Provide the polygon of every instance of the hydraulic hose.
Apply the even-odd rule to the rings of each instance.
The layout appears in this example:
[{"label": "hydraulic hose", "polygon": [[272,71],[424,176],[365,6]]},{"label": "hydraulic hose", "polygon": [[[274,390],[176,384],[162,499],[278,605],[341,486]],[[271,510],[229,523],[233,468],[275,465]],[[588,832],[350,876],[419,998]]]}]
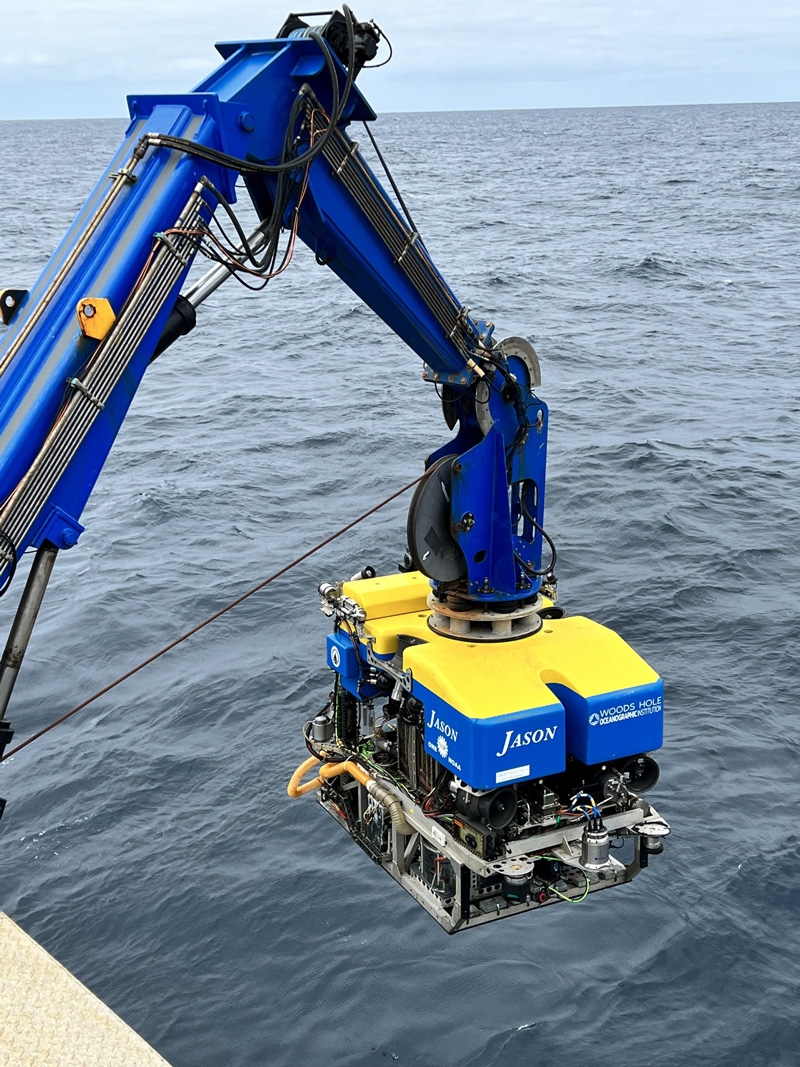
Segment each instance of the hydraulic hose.
[{"label": "hydraulic hose", "polygon": [[522,511],[525,517],[532,525],[535,530],[539,532],[547,543],[551,553],[551,559],[547,568],[539,570],[532,568],[515,554],[516,557],[528,574],[533,577],[545,576],[553,571],[556,565],[558,556],[555,544],[550,536],[531,513],[524,499],[524,494],[520,494],[520,503]]},{"label": "hydraulic hose", "polygon": [[354,34],[352,13],[347,5],[342,5],[348,31],[348,67],[343,92],[339,92],[338,77],[329,46],[317,32],[310,31],[308,36],[320,46],[332,81],[332,120],[317,142],[298,157],[272,164],[250,159],[246,160],[231,156],[226,153],[196,143],[184,138],[166,134],[147,134],[142,137],[137,148],[143,154],[148,146],[164,147],[181,151],[193,156],[229,169],[233,169],[242,174],[277,174],[294,171],[312,161],[323,149],[343,115],[355,77],[354,52]]},{"label": "hydraulic hose", "polygon": [[301,797],[319,788],[323,783],[322,777],[318,777],[304,784],[300,784],[307,773],[315,766],[321,762],[316,756],[310,756],[298,767],[292,775],[287,787],[287,792],[290,798],[296,798]]},{"label": "hydraulic hose", "polygon": [[301,797],[317,789],[326,781],[345,773],[349,774],[363,785],[371,796],[389,813],[393,826],[398,833],[408,836],[416,832],[406,818],[401,803],[391,790],[370,776],[366,770],[353,760],[323,764],[317,777],[305,783],[301,781],[309,771],[321,763],[317,757],[311,756],[304,761],[293,774],[287,787],[287,794],[293,798]]}]

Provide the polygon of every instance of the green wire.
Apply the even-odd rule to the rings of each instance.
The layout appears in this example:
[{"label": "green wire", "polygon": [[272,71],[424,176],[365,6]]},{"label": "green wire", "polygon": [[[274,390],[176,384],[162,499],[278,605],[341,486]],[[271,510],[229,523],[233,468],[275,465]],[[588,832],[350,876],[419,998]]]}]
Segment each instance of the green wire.
[{"label": "green wire", "polygon": [[380,774],[390,777],[413,802],[418,803],[405,786],[401,779],[397,777],[384,767],[375,763],[366,753],[371,743],[368,739],[359,750],[361,757],[375,770]]},{"label": "green wire", "polygon": [[[560,898],[571,903],[579,903],[586,899],[589,892],[590,885],[589,876],[582,872],[585,880],[585,885],[583,894],[577,898],[569,897],[557,890],[554,886],[550,885],[546,887]],[[544,855],[540,858],[569,866],[571,865],[558,857],[549,855]]]},{"label": "green wire", "polygon": [[588,876],[584,875],[585,881],[585,886],[583,894],[580,897],[574,898],[567,896],[556,889],[551,885],[546,888],[557,895],[561,899],[569,902],[575,904],[579,903],[586,899],[589,892],[589,885],[590,885]]}]

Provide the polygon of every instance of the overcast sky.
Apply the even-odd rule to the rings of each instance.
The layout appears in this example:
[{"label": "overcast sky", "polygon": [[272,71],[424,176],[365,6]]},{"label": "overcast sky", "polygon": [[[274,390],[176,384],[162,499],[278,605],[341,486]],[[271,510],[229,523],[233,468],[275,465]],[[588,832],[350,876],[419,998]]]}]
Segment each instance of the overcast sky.
[{"label": "overcast sky", "polygon": [[[360,20],[375,19],[391,37],[396,55],[389,67],[362,75],[361,87],[377,111],[442,110],[797,100],[800,63],[800,4],[763,0],[406,0],[359,0],[352,7]],[[272,37],[284,20],[290,0],[3,0],[0,36],[0,118],[93,117],[126,115],[126,93],[187,91],[217,64],[214,41]]]}]

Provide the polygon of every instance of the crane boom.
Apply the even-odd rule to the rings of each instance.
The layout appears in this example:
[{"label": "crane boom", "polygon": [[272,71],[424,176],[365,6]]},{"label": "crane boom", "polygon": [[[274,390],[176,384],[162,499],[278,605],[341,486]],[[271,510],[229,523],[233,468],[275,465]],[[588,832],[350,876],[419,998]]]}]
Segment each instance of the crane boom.
[{"label": "crane boom", "polygon": [[[206,225],[219,204],[210,188],[192,192],[203,177],[232,204],[238,173],[245,172],[247,187],[262,217],[272,214],[279,196],[283,225],[295,211],[304,179],[307,183],[297,233],[432,367],[432,374],[472,379],[455,337],[477,332],[428,256],[341,128],[356,120],[376,117],[356,86],[352,84],[330,136],[310,164],[274,174],[247,170],[247,160],[281,160],[292,108],[300,97],[303,106],[294,117],[299,135],[308,140],[312,122],[329,123],[335,95],[343,93],[349,77],[340,59],[310,37],[218,45],[225,62],[186,96],[128,98],[131,121],[123,144],[30,293],[15,301],[13,318],[0,347],[0,500],[0,526],[19,556],[28,547],[50,539],[63,548],[72,547],[81,531],[80,516],[133,396],[156,349],[197,250],[197,242],[170,231]],[[154,279],[160,262],[163,272],[149,300],[136,302],[136,324],[123,354],[124,365],[102,398],[82,389],[83,378],[121,330],[146,265]],[[69,455],[48,455],[48,473],[15,512],[16,492],[35,464],[65,404],[91,409],[77,440],[72,432]],[[99,335],[97,304],[112,316],[112,333]],[[94,324],[76,313],[79,304],[93,312]],[[193,216],[183,214],[194,194],[198,203]],[[361,207],[367,187],[372,223]],[[337,176],[330,162],[348,153]],[[9,554],[8,539],[0,551]]]}]

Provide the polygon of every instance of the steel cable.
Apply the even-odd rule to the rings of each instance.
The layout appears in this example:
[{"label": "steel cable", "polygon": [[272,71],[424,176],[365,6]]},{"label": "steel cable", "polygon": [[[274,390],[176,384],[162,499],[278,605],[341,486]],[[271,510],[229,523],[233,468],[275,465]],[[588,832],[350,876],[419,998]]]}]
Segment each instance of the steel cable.
[{"label": "steel cable", "polygon": [[419,483],[424,476],[423,474],[394,493],[289,563],[225,606],[95,693],[0,757],[0,762],[5,761],[98,699],[231,610],[372,515]]}]

